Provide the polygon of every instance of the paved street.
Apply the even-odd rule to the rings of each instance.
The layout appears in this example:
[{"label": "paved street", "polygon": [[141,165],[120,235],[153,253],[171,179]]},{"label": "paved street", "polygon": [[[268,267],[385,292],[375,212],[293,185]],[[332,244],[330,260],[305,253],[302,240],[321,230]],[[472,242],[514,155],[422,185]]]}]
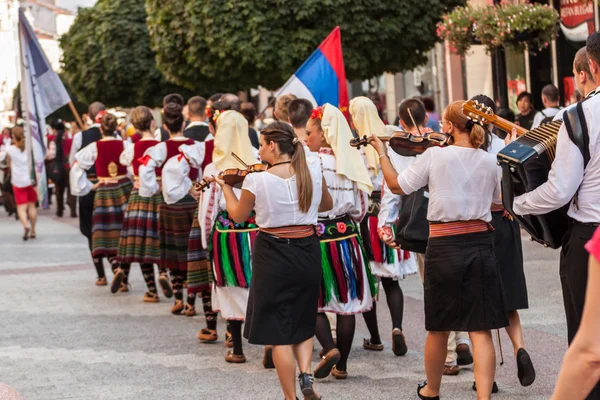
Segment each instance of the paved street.
[{"label": "paved street", "polygon": [[[192,318],[170,315],[171,302],[161,298],[161,303],[151,304],[141,302],[145,287],[138,265],[132,267],[130,293],[112,295],[107,287],[94,287],[95,275],[85,241],[78,231],[78,221],[68,218],[56,219],[47,211],[39,218],[38,239],[26,242],[21,241],[22,228],[14,219],[5,217],[2,208],[0,220],[0,400],[9,398],[4,383],[28,400],[81,399],[282,399],[276,373],[262,368],[262,347],[244,344],[248,363],[244,365],[227,364],[224,360],[224,323],[219,323],[220,340],[216,345],[199,344],[195,336],[204,323],[202,314]],[[493,399],[546,399],[550,397],[566,346],[566,333],[558,273],[558,252],[530,243],[525,237],[526,267],[531,309],[521,313],[527,346],[537,370],[537,380],[530,388],[523,388],[519,385],[512,348],[505,332],[501,333],[506,365],[498,367],[497,377],[500,391]],[[362,350],[362,340],[367,331],[362,318],[358,316],[354,347],[348,365],[348,381],[335,381],[332,377],[316,383],[324,399],[415,399],[416,383],[424,378],[422,350],[425,338],[421,282],[416,275],[400,283],[406,295],[404,326],[410,352],[404,357],[395,357],[391,351],[391,323],[383,295],[379,307],[380,327],[387,348],[379,354]],[[458,376],[443,378],[442,399],[475,399],[475,394],[470,389],[473,379],[472,369],[465,369]]]}]

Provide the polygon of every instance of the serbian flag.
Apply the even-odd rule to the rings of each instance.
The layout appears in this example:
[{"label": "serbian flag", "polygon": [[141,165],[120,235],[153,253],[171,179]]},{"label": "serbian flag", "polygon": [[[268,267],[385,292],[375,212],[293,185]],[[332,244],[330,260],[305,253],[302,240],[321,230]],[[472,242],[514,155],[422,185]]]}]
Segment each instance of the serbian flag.
[{"label": "serbian flag", "polygon": [[315,107],[327,103],[335,105],[348,117],[348,107],[349,103],[342,49],[340,28],[337,26],[292,76],[276,94],[276,97],[291,93],[300,98],[305,98],[311,101]]}]

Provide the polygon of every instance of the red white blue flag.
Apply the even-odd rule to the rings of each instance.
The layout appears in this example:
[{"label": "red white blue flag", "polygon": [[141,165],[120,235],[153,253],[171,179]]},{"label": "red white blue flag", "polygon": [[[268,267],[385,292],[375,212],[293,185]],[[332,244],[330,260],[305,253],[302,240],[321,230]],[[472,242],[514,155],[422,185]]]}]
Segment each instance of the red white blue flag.
[{"label": "red white blue flag", "polygon": [[341,40],[341,33],[338,25],[319,46],[277,93],[276,96],[290,93],[309,100],[316,106],[321,106],[326,103],[336,105],[348,118],[348,107],[349,103]]}]

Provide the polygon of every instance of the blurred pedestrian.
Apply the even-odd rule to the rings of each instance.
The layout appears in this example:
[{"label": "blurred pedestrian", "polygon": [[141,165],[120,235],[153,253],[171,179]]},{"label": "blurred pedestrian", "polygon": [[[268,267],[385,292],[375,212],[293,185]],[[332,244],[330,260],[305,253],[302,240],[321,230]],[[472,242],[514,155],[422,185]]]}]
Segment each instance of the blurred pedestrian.
[{"label": "blurred pedestrian", "polygon": [[533,98],[531,93],[527,92],[523,92],[518,95],[516,102],[519,112],[519,113],[516,117],[515,122],[522,127],[528,130],[532,129],[534,119],[539,112],[535,111],[533,104]]},{"label": "blurred pedestrian", "polygon": [[25,151],[25,138],[24,131],[22,127],[17,126],[12,129],[13,144],[7,149],[7,162],[11,172],[11,182],[17,207],[17,212],[24,229],[23,240],[36,239],[36,222],[37,216],[36,203],[38,199],[36,189],[33,185],[31,180],[27,154]]}]

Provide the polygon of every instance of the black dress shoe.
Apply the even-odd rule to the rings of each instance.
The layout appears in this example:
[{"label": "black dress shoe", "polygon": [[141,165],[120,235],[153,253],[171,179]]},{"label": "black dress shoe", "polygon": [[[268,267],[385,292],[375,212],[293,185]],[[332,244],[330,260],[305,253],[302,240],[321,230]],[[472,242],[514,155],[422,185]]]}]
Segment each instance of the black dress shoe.
[{"label": "black dress shoe", "polygon": [[516,359],[517,363],[518,371],[518,377],[521,385],[525,387],[531,385],[535,380],[536,374],[532,362],[528,353],[524,348],[520,348],[517,353]]},{"label": "black dress shoe", "polygon": [[[496,382],[494,380],[492,388],[492,394],[494,394],[498,393],[499,389]],[[477,391],[476,382],[473,382],[472,389],[473,391]]]},{"label": "black dress shoe", "polygon": [[424,400],[440,400],[440,399],[439,395],[434,397],[429,397],[425,396],[420,393],[423,388],[427,385],[427,381],[423,381],[423,382],[418,384],[417,395],[419,399]]}]

